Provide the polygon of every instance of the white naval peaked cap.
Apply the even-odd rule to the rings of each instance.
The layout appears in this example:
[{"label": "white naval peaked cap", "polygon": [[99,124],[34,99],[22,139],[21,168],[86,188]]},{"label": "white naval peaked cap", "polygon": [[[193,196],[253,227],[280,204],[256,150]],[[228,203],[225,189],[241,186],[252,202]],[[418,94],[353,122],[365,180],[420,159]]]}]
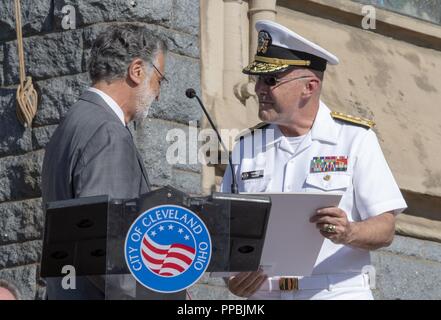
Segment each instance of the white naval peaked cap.
[{"label": "white naval peaked cap", "polygon": [[316,44],[308,40],[291,30],[275,22],[267,20],[261,20],[257,22],[255,27],[259,34],[257,51],[254,61],[242,71],[247,74],[272,74],[285,71],[292,66],[299,66],[320,71],[324,71],[327,64],[336,65],[339,63],[339,59],[333,54]]}]

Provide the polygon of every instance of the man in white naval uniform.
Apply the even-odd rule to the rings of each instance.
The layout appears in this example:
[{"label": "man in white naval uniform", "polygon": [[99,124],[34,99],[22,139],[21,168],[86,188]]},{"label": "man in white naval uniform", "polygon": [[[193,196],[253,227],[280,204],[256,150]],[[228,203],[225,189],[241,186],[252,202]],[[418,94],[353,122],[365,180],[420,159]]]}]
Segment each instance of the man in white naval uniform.
[{"label": "man in white naval uniform", "polygon": [[[328,63],[334,65],[338,64],[338,58],[324,49],[279,24],[269,21],[258,21],[255,26],[260,35],[255,61],[244,69],[244,73],[256,76],[256,91],[259,101],[259,118],[264,122],[241,136],[233,151],[233,166],[240,192],[342,192],[343,196],[338,207],[320,208],[311,220],[325,239],[311,276],[305,277],[278,277],[268,278],[263,271],[240,273],[229,279],[228,285],[231,292],[237,295],[254,299],[373,299],[370,286],[373,281],[363,270],[371,264],[369,251],[390,245],[394,237],[395,225],[395,216],[406,208],[406,204],[385,159],[372,127],[372,121],[331,111],[320,99],[324,71]],[[230,171],[227,167],[221,187],[222,192],[229,192],[232,179]]]}]

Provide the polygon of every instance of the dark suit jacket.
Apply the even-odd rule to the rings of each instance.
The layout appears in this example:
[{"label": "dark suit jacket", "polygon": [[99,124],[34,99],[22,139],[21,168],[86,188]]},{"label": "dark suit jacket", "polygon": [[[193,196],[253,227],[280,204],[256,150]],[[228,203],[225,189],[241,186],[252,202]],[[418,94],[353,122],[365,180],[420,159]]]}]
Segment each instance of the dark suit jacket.
[{"label": "dark suit jacket", "polygon": [[[51,201],[98,195],[108,195],[112,198],[135,198],[150,190],[147,174],[143,165],[142,159],[137,150],[129,131],[114,112],[98,94],[86,91],[71,108],[54,133],[46,149],[43,166],[42,181],[43,205]],[[77,277],[77,290],[63,290],[60,285],[61,279],[48,279],[47,284],[48,299],[102,299],[104,295],[102,286],[96,284],[96,278]]]},{"label": "dark suit jacket", "polygon": [[78,102],[74,104],[56,130],[46,148],[42,176],[43,202],[106,194],[113,198],[133,198],[149,191],[148,179],[141,157],[138,152],[129,131],[114,112],[98,94],[87,91],[80,97]]}]

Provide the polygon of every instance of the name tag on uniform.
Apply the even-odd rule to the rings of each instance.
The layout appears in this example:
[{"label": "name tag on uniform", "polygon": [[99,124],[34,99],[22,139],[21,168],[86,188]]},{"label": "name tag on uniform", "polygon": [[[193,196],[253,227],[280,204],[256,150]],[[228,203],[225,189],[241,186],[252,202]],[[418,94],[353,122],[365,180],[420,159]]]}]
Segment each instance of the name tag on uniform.
[{"label": "name tag on uniform", "polygon": [[311,160],[311,164],[310,171],[312,173],[322,172],[326,172],[347,171],[348,161],[348,156],[327,156],[325,157],[315,157]]},{"label": "name tag on uniform", "polygon": [[241,175],[241,179],[244,180],[255,179],[260,178],[264,176],[264,170],[254,170],[256,171],[243,172]]}]

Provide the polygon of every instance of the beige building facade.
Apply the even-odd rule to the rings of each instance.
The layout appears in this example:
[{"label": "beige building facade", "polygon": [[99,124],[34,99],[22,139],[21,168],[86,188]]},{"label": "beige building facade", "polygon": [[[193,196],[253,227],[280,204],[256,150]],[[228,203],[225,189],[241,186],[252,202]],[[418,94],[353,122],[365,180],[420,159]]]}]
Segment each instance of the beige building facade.
[{"label": "beige building facade", "polygon": [[[386,158],[410,207],[398,218],[397,233],[408,236],[441,242],[441,163],[438,156],[441,151],[441,26],[375,7],[375,29],[363,29],[362,23],[372,11],[365,11],[372,8],[356,2],[345,0],[201,0],[201,85],[204,102],[220,128],[242,130],[258,123],[257,112],[258,107],[252,79],[240,72],[253,58],[257,41],[254,22],[261,19],[275,20],[330,51],[339,57],[340,65],[328,67],[325,76],[322,100],[333,110],[372,119]],[[217,188],[222,177],[225,165],[203,167],[203,190],[207,193]],[[228,146],[234,145],[232,139]]]}]

